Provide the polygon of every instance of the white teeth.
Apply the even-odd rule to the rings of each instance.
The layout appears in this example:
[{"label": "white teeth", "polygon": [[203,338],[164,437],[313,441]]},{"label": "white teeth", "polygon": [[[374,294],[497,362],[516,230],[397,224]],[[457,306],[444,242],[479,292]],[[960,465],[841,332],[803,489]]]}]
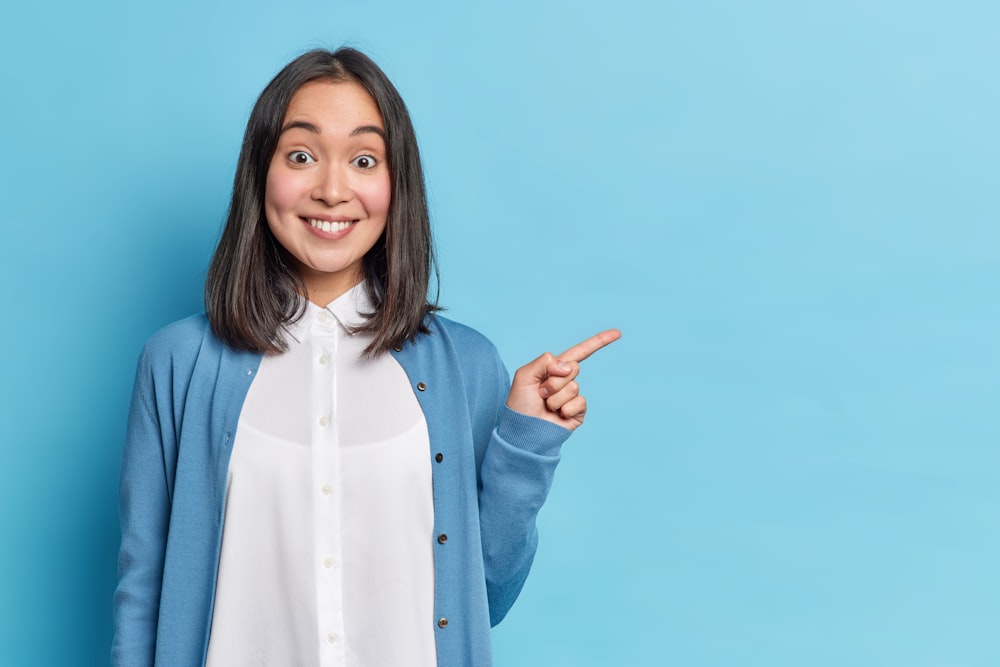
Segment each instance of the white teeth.
[{"label": "white teeth", "polygon": [[335,222],[324,221],[315,219],[309,219],[309,223],[312,227],[325,232],[337,232],[344,231],[354,223],[349,221]]}]

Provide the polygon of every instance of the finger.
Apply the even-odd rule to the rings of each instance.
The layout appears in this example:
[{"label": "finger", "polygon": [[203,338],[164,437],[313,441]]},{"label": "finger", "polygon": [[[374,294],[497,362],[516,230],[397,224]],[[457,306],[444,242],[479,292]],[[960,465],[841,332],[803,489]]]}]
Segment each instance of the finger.
[{"label": "finger", "polygon": [[547,378],[540,384],[539,391],[541,397],[545,398],[559,391],[579,375],[580,368],[578,363],[574,362],[559,362],[547,368]]},{"label": "finger", "polygon": [[584,341],[577,344],[568,349],[556,358],[565,361],[574,361],[578,362],[586,359],[593,354],[604,347],[621,338],[621,332],[616,329],[610,329],[601,332]]},{"label": "finger", "polygon": [[567,385],[557,392],[545,399],[546,407],[553,412],[557,412],[570,401],[579,395],[579,385],[574,381],[570,381]]},{"label": "finger", "polygon": [[586,398],[583,396],[577,396],[565,404],[558,410],[561,417],[568,420],[575,420],[578,425],[583,423],[586,411]]}]

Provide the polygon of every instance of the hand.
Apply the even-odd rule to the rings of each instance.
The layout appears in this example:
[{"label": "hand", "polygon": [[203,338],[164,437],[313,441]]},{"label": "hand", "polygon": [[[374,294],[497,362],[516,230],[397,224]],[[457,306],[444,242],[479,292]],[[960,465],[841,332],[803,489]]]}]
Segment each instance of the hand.
[{"label": "hand", "polygon": [[621,337],[621,332],[616,329],[608,329],[556,355],[547,352],[516,371],[506,404],[511,409],[522,414],[547,420],[573,431],[583,423],[586,410],[586,398],[579,393],[579,386],[575,380],[580,370],[579,363]]}]

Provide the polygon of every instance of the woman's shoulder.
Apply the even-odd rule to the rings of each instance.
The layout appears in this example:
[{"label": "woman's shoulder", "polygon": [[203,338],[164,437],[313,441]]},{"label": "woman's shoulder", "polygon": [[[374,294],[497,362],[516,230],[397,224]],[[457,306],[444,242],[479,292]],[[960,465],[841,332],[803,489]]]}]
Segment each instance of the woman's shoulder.
[{"label": "woman's shoulder", "polygon": [[167,354],[186,349],[200,346],[206,335],[211,335],[211,328],[207,318],[203,312],[174,322],[163,327],[157,331],[146,341],[144,348],[145,353],[162,354]]},{"label": "woman's shoulder", "polygon": [[144,345],[139,361],[139,373],[154,377],[194,377],[197,372],[206,373],[211,376],[242,376],[248,368],[252,371],[259,363],[261,355],[251,352],[238,351],[229,347],[215,335],[206,316],[202,313],[169,324],[152,335]]},{"label": "woman's shoulder", "polygon": [[221,356],[230,350],[220,339],[216,337],[205,314],[201,313],[174,322],[165,326],[152,335],[145,343],[142,353],[142,359],[155,367],[161,367],[168,364],[175,367],[193,364],[200,357],[206,354]]},{"label": "woman's shoulder", "polygon": [[428,326],[433,334],[436,329],[443,333],[460,352],[474,354],[478,353],[494,355],[498,354],[495,345],[484,335],[472,327],[434,313],[429,319]]},{"label": "woman's shoulder", "polygon": [[[488,424],[490,429],[495,424],[497,407],[502,404],[510,385],[508,374],[497,348],[487,337],[472,327],[435,314],[426,321],[430,333],[421,335],[414,348],[415,355],[408,358],[417,360],[419,373],[428,375],[430,384],[437,382],[460,387],[478,423]],[[453,382],[457,378],[461,378],[461,382]]]}]

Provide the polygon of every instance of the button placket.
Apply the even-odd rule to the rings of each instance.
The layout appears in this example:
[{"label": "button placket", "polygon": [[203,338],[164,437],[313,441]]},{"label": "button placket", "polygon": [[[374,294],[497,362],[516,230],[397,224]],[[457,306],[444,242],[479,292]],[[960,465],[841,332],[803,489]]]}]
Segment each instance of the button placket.
[{"label": "button placket", "polygon": [[344,627],[340,559],[340,471],[336,403],[337,361],[337,332],[335,318],[325,311],[316,314],[312,340],[311,362],[314,401],[312,418],[314,424],[312,441],[313,481],[314,515],[314,573],[319,602],[316,611],[316,632],[326,646],[320,657],[320,665],[339,664],[344,648]]}]

